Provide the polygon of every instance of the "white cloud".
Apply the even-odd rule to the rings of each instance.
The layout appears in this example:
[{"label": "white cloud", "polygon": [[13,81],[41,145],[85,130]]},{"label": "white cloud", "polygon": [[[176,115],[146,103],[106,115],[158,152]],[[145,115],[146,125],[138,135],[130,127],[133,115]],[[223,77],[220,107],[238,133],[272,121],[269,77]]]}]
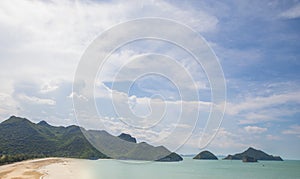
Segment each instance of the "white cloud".
[{"label": "white cloud", "polygon": [[[238,98],[242,98],[241,102],[228,102],[226,106],[226,113],[231,116],[235,116],[239,118],[238,121],[239,124],[254,124],[267,122],[274,121],[282,121],[285,119],[282,117],[292,116],[299,112],[298,107],[300,100],[300,95],[299,91],[294,89],[293,87],[293,91],[284,91],[276,90],[281,92],[278,94],[274,93],[274,90],[269,91],[269,89],[267,94],[260,94],[258,97],[257,93],[253,92],[253,94],[245,98],[240,97]],[[289,107],[286,106],[289,104]]]},{"label": "white cloud", "polygon": [[[122,89],[115,88],[115,90],[122,91],[129,91],[132,84],[138,82],[140,80],[146,84],[148,80],[152,78],[151,82],[157,85],[149,85],[142,90],[149,93],[169,94],[170,97],[176,95],[177,93],[182,100],[197,100],[197,92],[194,90],[203,89],[208,90],[207,86],[208,80],[204,78],[205,74],[197,71],[201,66],[194,63],[190,60],[188,65],[183,64],[174,59],[165,56],[144,54],[135,54],[130,51],[122,51],[118,54],[113,55],[111,59],[103,65],[102,71],[98,74],[97,83],[99,87],[103,86],[103,82],[112,82],[117,83],[128,81],[126,86],[123,82],[122,85]],[[161,89],[165,84],[165,89]],[[169,96],[164,96],[166,100]],[[158,87],[160,91],[156,91]]]},{"label": "white cloud", "polygon": [[266,136],[267,140],[272,140],[270,141],[277,140],[281,140],[282,138],[281,137],[269,134]]},{"label": "white cloud", "polygon": [[298,135],[296,136],[300,137],[300,125],[293,125],[289,127],[289,129],[282,131],[282,134],[293,135]]},{"label": "white cloud", "polygon": [[[51,83],[52,80],[62,79],[68,82],[72,81],[76,67],[81,55],[92,40],[99,34],[113,25],[132,19],[143,17],[159,17],[168,18],[182,22],[194,28],[199,32],[214,32],[218,27],[218,19],[214,16],[200,10],[203,7],[182,7],[163,1],[130,1],[125,3],[121,1],[110,1],[106,2],[88,1],[26,1],[10,0],[12,1],[0,1],[0,76],[5,78],[0,79],[0,96],[0,116],[6,116],[11,114],[24,115],[30,118],[49,119],[54,124],[62,124],[67,125],[74,122],[74,117],[72,111],[71,97],[76,97],[86,101],[90,98],[81,94],[73,93],[69,90],[61,89],[62,83]],[[232,102],[227,105],[227,113],[232,116],[242,117],[239,124],[254,124],[263,121],[277,120],[279,116],[295,114],[298,110],[277,108],[285,104],[300,103],[300,92],[284,93],[279,94],[269,95],[261,95],[256,93],[240,102]],[[136,130],[128,128],[121,123],[107,123],[111,131],[120,132],[127,132],[135,134],[137,138],[154,142],[172,134],[172,128],[180,128],[170,143],[179,143],[183,141],[176,137],[185,137],[193,126],[193,118],[189,116],[189,112],[196,112],[195,106],[200,105],[200,111],[205,119],[211,103],[198,101],[174,101],[167,101],[170,120],[163,125],[157,130]],[[245,147],[258,145],[243,136],[246,129],[241,132],[234,127],[227,129],[222,128],[211,146],[221,148],[234,148],[239,150]],[[274,14],[265,11],[266,7],[257,5],[252,11],[248,11],[248,3],[240,2],[232,7],[223,3],[217,2],[222,8],[208,9],[228,20],[236,15],[250,17],[267,15],[269,19]],[[244,67],[262,59],[261,51],[254,49],[242,50],[221,48],[215,43],[214,48],[221,50],[218,56],[231,60],[233,68],[237,66]],[[13,97],[14,84],[19,81],[37,79],[42,79],[42,86],[38,85],[37,90],[23,94],[20,88]],[[146,114],[145,106],[149,105],[149,98],[132,97],[129,101],[132,106],[139,106],[140,114]],[[142,54],[128,51],[123,51],[113,57],[112,66],[129,57]],[[100,91],[96,91],[96,98],[100,98],[104,101],[111,98],[111,94],[119,91],[112,91],[102,84]],[[181,118],[187,119],[178,123],[173,120],[177,117],[178,107],[180,102],[190,110]],[[280,15],[285,18],[299,18],[299,4]],[[83,126],[96,127],[95,122],[98,118],[94,116],[90,116],[87,110],[85,116],[88,121],[80,121]],[[192,68],[196,65],[183,60],[185,67],[193,74],[199,74],[198,69]],[[268,129],[255,126],[247,126],[250,132],[262,133]],[[194,148],[199,148],[199,135],[191,139],[188,144]],[[195,84],[202,89],[208,89],[208,86],[200,76]],[[293,134],[300,135],[296,126],[282,132],[286,134]],[[175,76],[181,77],[179,72],[174,69],[161,68]],[[163,110],[163,103],[159,101],[153,101],[155,105],[153,109]],[[172,49],[168,53],[183,59],[185,58]],[[128,102],[128,96],[119,94],[122,102]],[[112,69],[106,74],[108,79],[116,72]],[[180,78],[183,86],[190,87],[184,79]],[[267,139],[276,139],[276,136],[267,135]],[[164,67],[160,63],[157,67]]]},{"label": "white cloud", "polygon": [[18,106],[16,101],[8,94],[4,93],[0,93],[0,102],[1,100],[0,107],[0,121],[3,120],[12,115],[17,115],[18,113],[18,109],[17,111]]},{"label": "white cloud", "polygon": [[230,65],[235,68],[237,67],[241,68],[257,63],[263,59],[261,51],[257,49],[246,49],[248,50],[243,49],[243,50],[235,48],[236,49],[222,47],[218,44],[213,44],[213,46],[219,57],[221,61],[226,61],[226,63],[225,65],[230,68],[229,64]]},{"label": "white cloud", "polygon": [[264,122],[266,121],[270,121],[275,119],[269,114],[260,114],[256,112],[257,113],[253,112],[250,112],[245,115],[245,119],[241,120],[239,120],[239,123],[242,124],[253,124],[264,121]]},{"label": "white cloud", "polygon": [[24,42],[18,40],[25,40],[30,43],[31,47],[24,43],[22,47],[27,49],[36,50],[30,48],[35,44],[43,45],[40,47],[47,47],[47,50],[58,50],[62,52],[66,52],[66,50],[74,51],[82,49],[97,34],[111,26],[122,21],[143,17],[150,17],[154,16],[158,17],[169,18],[183,22],[193,27],[198,27],[198,31],[210,31],[215,28],[217,21],[215,17],[201,11],[197,12],[191,9],[182,9],[166,2],[159,1],[151,2],[144,2],[144,6],[140,8],[138,1],[132,1],[124,3],[121,1],[116,1],[112,3],[106,2],[100,2],[72,1],[65,0],[49,2],[39,1],[1,1],[1,6],[0,21],[3,26],[8,26],[12,29],[18,28],[19,32],[24,32],[29,36],[21,39],[12,39],[18,42]]},{"label": "white cloud", "polygon": [[270,96],[264,97],[250,97],[246,98],[244,102],[235,104],[233,103],[227,103],[227,107],[226,112],[231,115],[239,114],[240,113],[244,111],[248,111],[253,110],[265,108],[278,105],[288,103],[286,102],[291,102],[300,103],[300,92],[296,91],[297,92],[293,92],[282,94],[275,94]]},{"label": "white cloud", "polygon": [[56,84],[47,83],[43,85],[40,90],[41,93],[48,93],[56,90],[60,87]]},{"label": "white cloud", "polygon": [[193,126],[186,124],[171,124],[175,127],[176,127],[188,129],[192,128]]},{"label": "white cloud", "polygon": [[215,138],[209,146],[216,148],[220,148],[235,149],[245,148],[245,147],[249,146],[249,144],[245,144],[243,140],[242,141],[239,139],[244,138],[236,132],[233,133],[233,132],[228,131],[228,129],[222,128],[220,128]]},{"label": "white cloud", "polygon": [[83,95],[79,94],[75,93],[77,92],[73,92],[71,93],[67,96],[67,97],[71,99],[75,98],[79,98],[79,99],[87,101],[89,99]]},{"label": "white cloud", "polygon": [[[0,75],[6,77],[0,79],[0,83],[5,85],[0,86],[0,92],[13,96],[12,91],[15,91],[15,84],[21,81],[31,81],[42,79],[42,86],[37,87],[40,91],[34,91],[33,94],[20,95],[22,91],[17,92],[16,96],[17,103],[10,102],[11,105],[15,110],[20,104],[21,108],[21,115],[30,113],[29,117],[38,116],[41,110],[31,110],[32,106],[27,106],[17,99],[33,104],[53,106],[68,111],[73,110],[70,101],[60,104],[64,107],[59,107],[60,101],[65,100],[62,94],[60,87],[63,83],[56,83],[51,81],[57,81],[72,82],[78,61],[85,49],[93,39],[103,31],[116,24],[129,20],[144,17],[156,17],[169,18],[186,24],[200,32],[209,32],[215,30],[218,22],[217,18],[203,11],[187,7],[185,8],[163,1],[149,1],[145,2],[135,1],[126,2],[118,1],[101,2],[93,1],[73,1],[69,0],[55,1],[21,1],[13,0],[11,1],[0,1],[0,57]],[[0,115],[7,115],[7,113],[14,113],[13,109],[7,107],[0,110]],[[51,111],[47,111],[48,116],[52,116],[61,117],[61,115]],[[68,93],[70,97],[77,95]],[[107,97],[105,92],[101,97]],[[202,87],[206,85],[196,83]],[[80,98],[87,98],[83,96],[76,96]],[[55,100],[51,98],[55,95]],[[23,110],[31,111],[28,113]],[[68,118],[67,115],[62,118]]]},{"label": "white cloud", "polygon": [[[211,102],[193,101],[165,101],[158,99],[153,99],[145,97],[128,96],[126,93],[111,90],[107,92],[105,89],[101,89],[104,90],[104,94],[109,93],[113,94],[105,96],[100,95],[96,99],[99,117],[89,119],[88,123],[84,124],[84,121],[88,116],[78,116],[79,123],[88,129],[101,128],[117,136],[121,132],[127,132],[132,134],[140,140],[149,142],[154,145],[163,145],[167,147],[171,150],[175,150],[179,146],[184,143],[186,139],[190,136],[194,128],[199,128],[200,125],[204,128],[208,118],[211,105]],[[89,109],[85,109],[78,107],[80,111],[76,111],[77,115],[83,112],[90,113]],[[114,105],[111,97],[115,98]],[[201,124],[197,124],[197,120],[201,121]],[[216,122],[213,118],[210,122]]]},{"label": "white cloud", "polygon": [[25,73],[29,76],[38,76],[49,79],[58,78],[72,80],[75,69],[81,55],[87,46],[97,35],[115,24],[132,19],[143,17],[155,17],[169,18],[183,22],[195,28],[199,31],[210,31],[215,29],[218,20],[213,16],[201,11],[195,11],[191,9],[183,9],[163,1],[144,2],[142,7],[139,1],[132,1],[124,3],[122,1],[104,2],[68,1],[68,0],[48,2],[44,1],[15,1],[0,1],[0,17],[1,33],[0,37],[3,48],[1,48],[1,75],[6,73],[8,69],[17,68],[18,73],[14,74],[14,71],[9,71],[11,77],[20,78]]},{"label": "white cloud", "polygon": [[299,112],[299,111],[296,105],[296,107],[283,107],[279,105],[274,107],[263,109],[258,109],[255,111],[245,111],[245,113],[241,115],[243,119],[238,120],[239,124],[257,124],[257,123],[277,121],[277,122],[284,121],[284,117],[288,116],[292,116]]},{"label": "white cloud", "polygon": [[23,94],[19,94],[17,97],[18,99],[23,101],[26,102],[34,104],[39,104],[44,105],[42,104],[51,105],[55,105],[56,103],[57,102],[51,99],[46,99],[33,96],[28,96]]},{"label": "white cloud", "polygon": [[[42,81],[32,81],[30,80],[28,81],[15,82],[14,86],[14,90],[11,94],[7,94],[11,99],[7,98],[8,101],[12,101],[13,105],[7,115],[3,115],[6,118],[11,115],[15,115],[27,118],[36,122],[43,120],[47,120],[49,123],[57,125],[68,125],[76,123],[73,113],[72,100],[68,96],[71,92],[72,87],[70,82],[64,81],[59,81],[52,83],[59,87],[46,92],[42,90],[44,85]],[[9,107],[8,105],[5,107]]]},{"label": "white cloud", "polygon": [[264,128],[256,126],[247,126],[243,128],[247,131],[245,132],[257,134],[262,133],[268,130],[266,129],[268,128]]},{"label": "white cloud", "polygon": [[280,17],[289,19],[298,18],[300,17],[300,4],[298,4],[285,11],[279,14]]}]

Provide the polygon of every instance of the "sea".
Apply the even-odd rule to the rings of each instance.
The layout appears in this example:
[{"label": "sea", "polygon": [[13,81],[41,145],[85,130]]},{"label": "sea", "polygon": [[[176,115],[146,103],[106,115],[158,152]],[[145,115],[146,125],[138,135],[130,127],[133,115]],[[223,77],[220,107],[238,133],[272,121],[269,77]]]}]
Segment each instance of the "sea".
[{"label": "sea", "polygon": [[239,160],[194,160],[189,157],[184,157],[184,160],[180,162],[145,162],[114,160],[101,160],[91,161],[89,169],[92,171],[94,178],[105,179],[175,179],[241,179],[300,179],[300,161],[293,160],[277,161],[260,161],[256,163],[244,163]]}]

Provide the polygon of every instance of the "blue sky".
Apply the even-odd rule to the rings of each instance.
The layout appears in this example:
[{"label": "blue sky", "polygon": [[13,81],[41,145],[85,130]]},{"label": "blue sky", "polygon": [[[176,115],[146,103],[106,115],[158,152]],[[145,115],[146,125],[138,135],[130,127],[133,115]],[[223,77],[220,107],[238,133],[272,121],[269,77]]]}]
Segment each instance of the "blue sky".
[{"label": "blue sky", "polygon": [[[117,24],[133,19],[145,17],[159,17],[174,20],[192,28],[204,37],[219,59],[226,80],[227,92],[227,105],[222,125],[216,137],[207,148],[217,154],[225,154],[239,152],[251,146],[288,158],[300,158],[298,151],[300,147],[300,85],[299,81],[300,73],[300,1],[214,1],[130,1],[125,4],[120,1],[55,1],[51,2],[33,1],[0,1],[0,101],[0,120],[5,120],[11,115],[23,116],[36,121],[45,120],[54,125],[66,125],[76,123],[72,100],[76,94],[72,93],[72,83],[80,58],[90,43],[104,31]],[[204,122],[194,124],[194,120],[189,119],[189,113],[184,116],[186,124],[173,120],[180,103],[178,103],[179,95],[174,85],[163,77],[147,76],[136,81],[127,96],[123,94],[132,73],[147,67],[166,71],[181,80],[179,85],[186,85],[185,93],[189,92],[188,85],[176,68],[171,69],[159,61],[150,64],[142,60],[132,64],[121,80],[116,82],[113,91],[111,86],[112,78],[117,69],[131,58],[147,57],[151,53],[159,53],[182,59],[178,61],[195,77],[200,98],[201,119],[207,119],[210,105],[210,85],[205,73],[201,67],[194,64],[192,59],[181,50],[165,42],[150,40],[146,40],[126,45],[112,54],[103,74],[103,80],[97,80],[96,100],[105,121],[106,130],[114,134],[123,131],[133,133],[138,139],[159,145],[162,141],[152,142],[161,137],[169,136],[177,126],[183,128],[176,136],[180,140],[180,132],[184,133],[196,127],[190,138],[178,152],[183,153],[199,153],[199,140]],[[115,114],[108,95],[110,91],[118,92],[120,100],[127,100],[130,105],[136,107],[138,116],[146,116],[149,112],[149,99],[152,103],[152,111],[162,109],[165,104],[170,111],[160,127],[147,131],[132,129],[120,124],[120,117]],[[193,103],[188,98],[180,102],[192,110]],[[166,146],[179,146],[182,142],[173,142],[169,139]],[[88,128],[93,126],[91,120],[84,123]],[[155,122],[155,115],[150,122]]]}]

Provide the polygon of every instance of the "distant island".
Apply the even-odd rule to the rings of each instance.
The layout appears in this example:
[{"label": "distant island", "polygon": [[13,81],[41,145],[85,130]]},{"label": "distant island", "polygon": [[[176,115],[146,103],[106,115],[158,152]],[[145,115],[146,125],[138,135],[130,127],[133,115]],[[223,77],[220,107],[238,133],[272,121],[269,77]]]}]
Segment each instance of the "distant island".
[{"label": "distant island", "polygon": [[[84,158],[82,159],[107,159],[111,158],[129,160],[150,160],[166,162],[179,161],[184,160],[179,155],[170,151],[163,146],[155,147],[144,142],[136,143],[136,139],[131,136],[131,135],[123,133],[119,136],[114,136],[104,131],[86,130],[78,126],[73,125],[66,127],[58,127],[49,125],[46,121],[42,121],[36,124],[27,119],[14,116],[11,116],[10,118],[0,123],[0,164],[5,164],[32,158],[55,157]],[[86,139],[85,135],[91,136],[88,138],[93,141],[93,145]],[[104,150],[96,150],[100,148]]]},{"label": "distant island", "polygon": [[270,155],[260,150],[255,149],[251,147],[249,147],[246,151],[233,155],[229,155],[222,160],[243,160],[245,162],[256,162],[258,160],[278,161],[283,161],[283,160],[280,156],[276,156]]},{"label": "distant island", "polygon": [[218,160],[218,158],[212,153],[206,150],[207,151],[203,151],[196,155],[193,159],[204,160]]}]

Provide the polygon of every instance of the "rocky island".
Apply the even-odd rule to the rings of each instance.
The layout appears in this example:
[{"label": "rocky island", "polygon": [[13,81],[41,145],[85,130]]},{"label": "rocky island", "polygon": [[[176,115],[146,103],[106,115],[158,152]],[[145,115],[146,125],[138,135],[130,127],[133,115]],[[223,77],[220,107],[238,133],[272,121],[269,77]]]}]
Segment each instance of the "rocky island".
[{"label": "rocky island", "polygon": [[245,162],[259,160],[279,161],[283,161],[281,157],[280,156],[276,156],[270,155],[260,150],[255,149],[251,147],[249,147],[246,151],[233,155],[229,155],[222,160],[245,160]]},{"label": "rocky island", "polygon": [[201,152],[192,159],[205,160],[218,160],[218,158],[212,153],[208,151],[203,151]]}]

